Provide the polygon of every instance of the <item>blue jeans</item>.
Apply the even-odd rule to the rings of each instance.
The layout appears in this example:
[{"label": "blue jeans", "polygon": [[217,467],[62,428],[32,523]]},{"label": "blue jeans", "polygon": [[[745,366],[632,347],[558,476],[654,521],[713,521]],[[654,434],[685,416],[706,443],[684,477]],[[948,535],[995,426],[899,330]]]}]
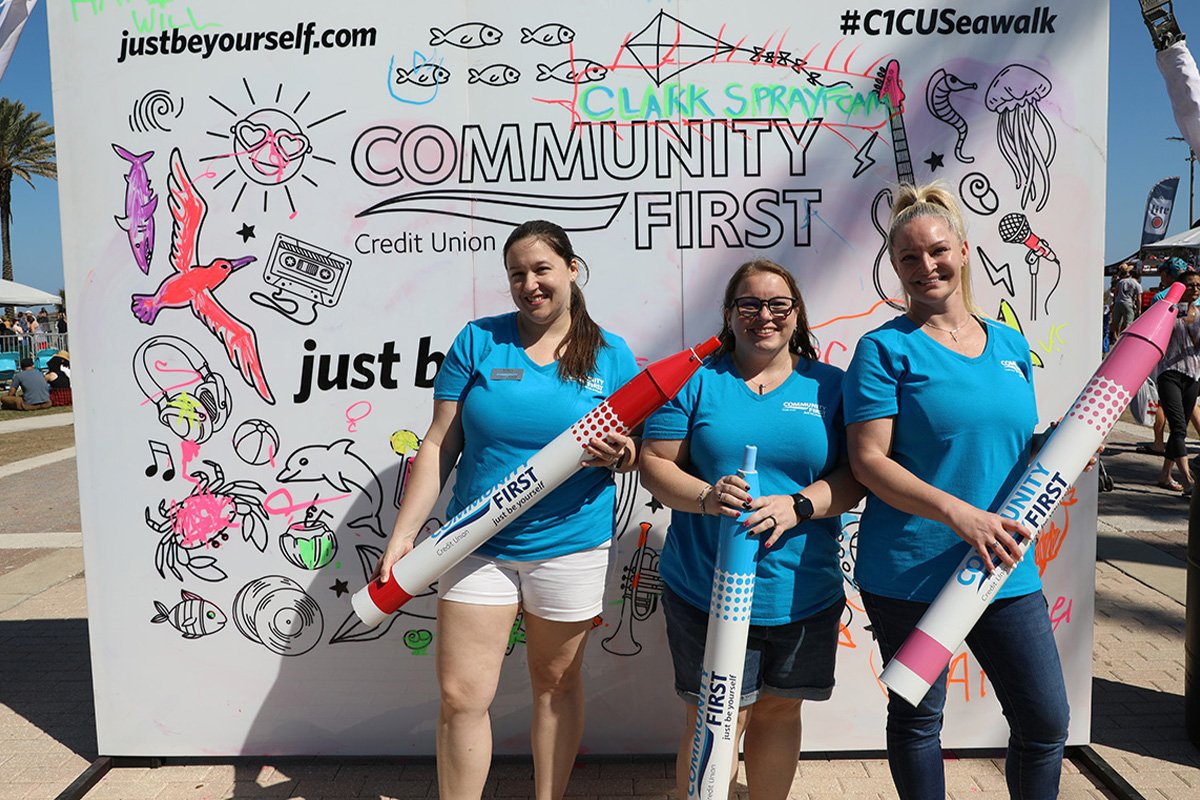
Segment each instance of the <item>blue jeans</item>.
[{"label": "blue jeans", "polygon": [[[991,682],[1010,728],[1006,765],[1006,776],[1010,797],[1025,800],[1057,798],[1070,714],[1062,672],[1044,597],[1040,591],[1019,597],[996,600],[990,605],[966,639],[968,645]],[[946,797],[940,739],[946,695],[947,667],[917,707],[889,692],[886,738],[889,765],[899,796],[904,800],[927,800]],[[862,597],[885,663],[891,659],[929,605],[862,593]]]}]

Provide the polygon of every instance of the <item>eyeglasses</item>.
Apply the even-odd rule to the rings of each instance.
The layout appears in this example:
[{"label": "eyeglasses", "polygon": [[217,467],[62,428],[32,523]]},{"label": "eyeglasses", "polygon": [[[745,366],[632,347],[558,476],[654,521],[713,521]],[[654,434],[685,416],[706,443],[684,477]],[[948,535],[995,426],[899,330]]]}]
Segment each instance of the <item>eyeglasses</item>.
[{"label": "eyeglasses", "polygon": [[758,317],[764,305],[772,317],[779,318],[787,316],[797,305],[797,298],[781,296],[770,298],[766,300],[748,296],[734,299],[731,306],[740,318],[751,319]]}]

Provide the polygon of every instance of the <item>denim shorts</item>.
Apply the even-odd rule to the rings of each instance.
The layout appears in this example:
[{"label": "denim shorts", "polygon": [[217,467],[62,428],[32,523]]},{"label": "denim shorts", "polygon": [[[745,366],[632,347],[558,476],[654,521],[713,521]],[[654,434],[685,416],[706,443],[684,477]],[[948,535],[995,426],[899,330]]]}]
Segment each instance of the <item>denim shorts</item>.
[{"label": "denim shorts", "polygon": [[[831,696],[835,680],[835,665],[841,618],[846,599],[840,596],[833,604],[812,616],[789,623],[771,626],[750,625],[742,679],[741,707],[754,703],[760,692],[786,698],[825,700]],[[669,646],[674,668],[676,693],[691,706],[698,704],[702,669],[709,616],[707,611],[696,608],[664,585],[662,598]]]}]

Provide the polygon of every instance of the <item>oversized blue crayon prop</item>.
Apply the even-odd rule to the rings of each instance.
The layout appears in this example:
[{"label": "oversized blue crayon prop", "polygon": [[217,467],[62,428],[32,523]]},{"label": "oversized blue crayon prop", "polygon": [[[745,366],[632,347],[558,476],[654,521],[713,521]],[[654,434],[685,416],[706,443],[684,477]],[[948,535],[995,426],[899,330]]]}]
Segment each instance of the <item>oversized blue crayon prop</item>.
[{"label": "oversized blue crayon prop", "polygon": [[[1001,506],[999,514],[1024,526],[1031,536],[1017,542],[1021,556],[1029,549],[1091,457],[1163,355],[1170,338],[1183,285],[1176,282],[1164,297],[1127,328]],[[993,558],[993,570],[989,575],[979,554],[972,550],[964,559],[880,676],[889,689],[916,706],[947,666],[951,658],[1013,570]]]},{"label": "oversized blue crayon prop", "polygon": [[[742,524],[750,512],[745,511],[736,519],[722,516],[713,581],[695,731],[689,765],[688,800],[723,800],[727,797],[737,748],[737,723],[759,545],[759,538],[748,536],[748,529]],[[759,496],[759,483],[756,469],[757,447],[749,445],[744,449],[743,464],[738,473],[749,485],[751,497]]]},{"label": "oversized blue crayon prop", "polygon": [[609,433],[628,434],[654,411],[672,398],[721,344],[715,336],[704,343],[652,363],[586,415],[519,466],[503,480],[469,505],[396,563],[387,582],[373,581],[352,596],[352,607],[364,625],[375,626],[519,516],[581,469],[582,447],[593,438],[602,438]]}]

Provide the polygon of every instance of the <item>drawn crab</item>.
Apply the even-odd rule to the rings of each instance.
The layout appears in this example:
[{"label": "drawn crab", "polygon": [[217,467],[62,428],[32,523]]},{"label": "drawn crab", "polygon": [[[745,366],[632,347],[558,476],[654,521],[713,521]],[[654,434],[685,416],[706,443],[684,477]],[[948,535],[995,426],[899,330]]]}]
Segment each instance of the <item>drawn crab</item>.
[{"label": "drawn crab", "polygon": [[229,537],[228,528],[240,528],[244,541],[252,542],[260,552],[265,551],[267,543],[266,512],[261,498],[266,494],[264,487],[254,481],[240,480],[226,482],[223,468],[214,461],[203,460],[212,470],[212,475],[201,469],[189,474],[195,485],[191,493],[180,501],[160,501],[156,519],[148,506],[145,512],[146,525],[162,536],[155,550],[155,566],[161,577],[165,578],[167,569],[182,582],[181,566],[202,581],[215,582],[225,579],[228,575],[217,566],[215,557],[193,552],[203,547],[219,548]]}]

